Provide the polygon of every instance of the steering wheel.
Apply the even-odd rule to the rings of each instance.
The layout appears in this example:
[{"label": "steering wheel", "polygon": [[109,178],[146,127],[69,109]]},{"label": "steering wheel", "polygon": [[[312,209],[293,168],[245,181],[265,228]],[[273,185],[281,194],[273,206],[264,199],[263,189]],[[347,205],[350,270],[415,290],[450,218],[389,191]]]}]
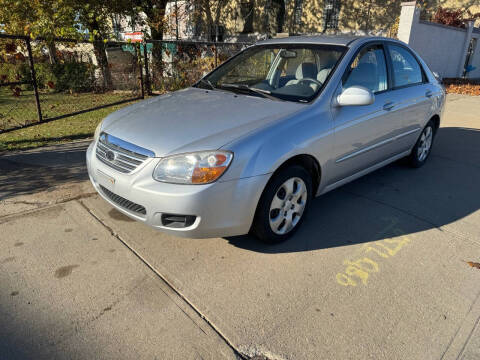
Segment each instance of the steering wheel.
[{"label": "steering wheel", "polygon": [[315,79],[311,78],[303,78],[299,80],[299,84],[300,83],[307,81],[314,83],[320,86],[320,88],[323,84],[319,81]]}]

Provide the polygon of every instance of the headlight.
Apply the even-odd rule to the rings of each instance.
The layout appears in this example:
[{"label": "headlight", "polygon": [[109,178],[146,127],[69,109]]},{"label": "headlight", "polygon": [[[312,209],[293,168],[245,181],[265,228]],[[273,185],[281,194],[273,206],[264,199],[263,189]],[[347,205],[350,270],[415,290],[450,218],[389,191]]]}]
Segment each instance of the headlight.
[{"label": "headlight", "polygon": [[158,181],[181,184],[206,184],[216,181],[227,169],[230,164],[233,157],[233,153],[226,151],[206,151],[171,156],[162,159],[156,167],[153,174],[153,178]]},{"label": "headlight", "polygon": [[101,131],[101,127],[102,123],[101,121],[96,128],[94,135],[94,141],[97,141],[99,137]]}]

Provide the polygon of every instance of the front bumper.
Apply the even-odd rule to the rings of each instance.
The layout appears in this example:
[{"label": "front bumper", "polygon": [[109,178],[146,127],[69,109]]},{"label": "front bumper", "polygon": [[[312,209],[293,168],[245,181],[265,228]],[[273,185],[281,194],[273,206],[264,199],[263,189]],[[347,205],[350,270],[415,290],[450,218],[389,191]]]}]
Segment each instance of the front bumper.
[{"label": "front bumper", "polygon": [[[89,176],[94,187],[101,196],[119,211],[132,218],[145,223],[157,229],[179,236],[195,238],[221,237],[247,234],[252,223],[258,201],[269,178],[269,174],[228,181],[218,181],[212,184],[200,185],[184,185],[164,183],[153,180],[152,173],[159,159],[151,158],[130,174],[120,173],[97,159],[95,153],[95,141],[88,148],[86,157]],[[165,226],[162,221],[162,214],[192,215],[196,217],[194,223],[186,227],[176,228]],[[136,207],[128,205],[131,201],[145,209],[145,214],[135,211]],[[127,203],[116,199],[112,200],[112,193],[128,201]]]}]

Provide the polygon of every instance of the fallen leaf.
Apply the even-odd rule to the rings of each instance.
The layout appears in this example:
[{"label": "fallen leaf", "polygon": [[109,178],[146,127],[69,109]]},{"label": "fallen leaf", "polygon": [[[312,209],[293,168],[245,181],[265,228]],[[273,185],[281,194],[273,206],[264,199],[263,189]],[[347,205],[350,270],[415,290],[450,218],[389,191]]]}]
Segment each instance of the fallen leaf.
[{"label": "fallen leaf", "polygon": [[480,263],[477,262],[465,261],[469,266],[475,268],[480,269]]}]

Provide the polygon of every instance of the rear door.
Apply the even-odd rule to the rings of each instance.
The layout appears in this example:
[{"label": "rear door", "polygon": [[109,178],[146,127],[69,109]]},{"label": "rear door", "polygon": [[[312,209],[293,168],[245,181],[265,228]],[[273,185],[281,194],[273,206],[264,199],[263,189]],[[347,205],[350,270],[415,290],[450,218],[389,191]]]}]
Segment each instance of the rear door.
[{"label": "rear door", "polygon": [[375,100],[373,104],[365,106],[356,106],[332,107],[332,112],[335,131],[335,139],[333,165],[331,184],[356,173],[392,156],[396,153],[396,148],[392,143],[396,136],[402,131],[403,123],[394,105],[394,100],[391,95],[390,86],[390,76],[387,69],[387,59],[383,43],[370,43],[361,48],[359,52],[355,55],[342,79],[341,90],[354,86],[362,86],[367,88],[375,94]]},{"label": "rear door", "polygon": [[432,97],[434,90],[427,80],[427,78],[420,64],[413,53],[406,47],[397,43],[387,42],[387,60],[391,69],[392,79],[392,89],[391,93],[394,107],[401,116],[403,123],[403,130],[399,135],[396,141],[396,148],[398,152],[409,150],[415,143],[430,114],[430,110],[432,106]]}]

